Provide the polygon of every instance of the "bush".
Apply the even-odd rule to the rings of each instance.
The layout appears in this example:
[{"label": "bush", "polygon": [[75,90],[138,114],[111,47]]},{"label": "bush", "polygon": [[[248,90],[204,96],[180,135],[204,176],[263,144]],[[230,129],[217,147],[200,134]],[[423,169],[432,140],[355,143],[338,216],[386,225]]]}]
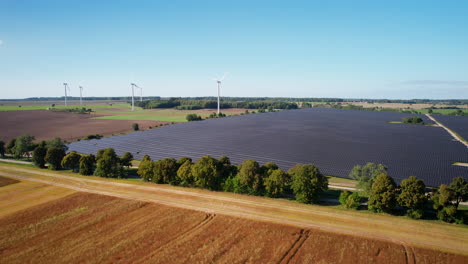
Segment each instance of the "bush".
[{"label": "bush", "polygon": [[402,119],[402,123],[411,124],[424,124],[424,122],[422,118],[418,116],[413,116],[411,117],[406,117]]},{"label": "bush", "polygon": [[61,168],[61,162],[64,157],[66,154],[64,149],[62,148],[52,147],[54,148],[49,148],[46,153],[45,160],[48,163],[49,169],[56,170],[62,169]]},{"label": "bush", "polygon": [[202,117],[196,114],[189,114],[186,116],[186,120],[190,122],[191,121],[198,121],[202,120]]},{"label": "bush", "polygon": [[349,209],[353,209],[357,210],[358,209],[360,205],[360,201],[361,199],[358,192],[355,192],[353,193],[347,197],[345,205],[345,207]]},{"label": "bush", "polygon": [[79,162],[79,174],[88,176],[89,175],[93,175],[96,165],[96,160],[94,155],[90,154],[88,155],[82,155]]},{"label": "bush", "polygon": [[339,197],[339,201],[341,205],[345,206],[346,204],[346,202],[348,198],[351,194],[352,193],[346,190],[345,190],[341,192]]},{"label": "bush", "polygon": [[133,123],[132,125],[132,129],[135,131],[138,131],[139,129],[139,125],[137,123]]},{"label": "bush", "polygon": [[396,204],[396,185],[393,179],[385,173],[380,173],[376,178],[372,186],[370,191],[370,195],[368,203],[369,210],[379,212],[384,212],[389,213],[395,208]]},{"label": "bush", "polygon": [[10,140],[5,149],[5,152],[8,154],[14,154],[14,152],[13,152],[16,142],[16,138],[14,138]]},{"label": "bush", "polygon": [[74,173],[75,172],[78,172],[80,163],[81,155],[75,152],[70,152],[62,159],[61,164],[62,167],[68,169],[72,169]]},{"label": "bush", "polygon": [[424,209],[420,208],[421,209],[411,209],[407,210],[406,215],[411,218],[414,219],[421,219],[424,215]]},{"label": "bush", "polygon": [[103,135],[99,134],[93,134],[86,136],[81,139],[85,140],[98,139],[104,138],[103,137]]},{"label": "bush", "polygon": [[305,203],[313,203],[317,201],[319,197],[324,191],[328,189],[328,181],[326,177],[321,174],[318,168],[311,164],[298,164],[288,170],[288,174],[292,177],[291,187],[295,195],[297,201]]}]

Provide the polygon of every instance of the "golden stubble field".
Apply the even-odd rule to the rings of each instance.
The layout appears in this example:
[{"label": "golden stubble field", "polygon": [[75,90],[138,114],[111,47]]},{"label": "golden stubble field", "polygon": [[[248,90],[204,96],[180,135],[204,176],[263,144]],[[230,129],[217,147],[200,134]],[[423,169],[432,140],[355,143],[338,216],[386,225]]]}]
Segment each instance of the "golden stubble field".
[{"label": "golden stubble field", "polygon": [[[0,263],[74,263],[78,262],[97,263],[308,263],[466,263],[468,258],[465,256],[411,246],[402,243],[325,231],[318,228],[306,228],[278,222],[262,221],[228,215],[214,210],[210,212],[173,207],[157,203],[133,199],[126,199],[104,195],[78,191],[23,179],[0,187]],[[0,181],[4,182],[5,177],[0,177]]]}]

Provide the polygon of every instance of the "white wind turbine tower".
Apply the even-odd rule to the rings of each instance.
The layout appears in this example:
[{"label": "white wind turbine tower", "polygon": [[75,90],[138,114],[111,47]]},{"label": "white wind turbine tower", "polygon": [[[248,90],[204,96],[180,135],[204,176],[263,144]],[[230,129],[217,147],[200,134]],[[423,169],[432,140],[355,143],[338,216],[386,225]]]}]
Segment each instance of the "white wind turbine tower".
[{"label": "white wind turbine tower", "polygon": [[229,73],[225,73],[222,77],[218,79],[216,78],[212,79],[215,80],[217,83],[218,92],[217,105],[217,113],[219,116],[220,112],[220,92],[221,82],[225,79],[228,74]]},{"label": "white wind turbine tower", "polygon": [[140,102],[142,102],[142,88],[141,87],[137,87],[140,89]]},{"label": "white wind turbine tower", "polygon": [[82,95],[83,87],[81,86],[79,86],[80,92],[80,105],[82,106],[83,105],[82,102]]},{"label": "white wind turbine tower", "polygon": [[134,91],[135,87],[141,89],[141,88],[134,83],[131,83],[132,93],[132,111],[134,111]]},{"label": "white wind turbine tower", "polygon": [[63,83],[65,92],[65,98],[64,96],[65,103],[65,107],[66,107],[68,106],[67,101],[67,95],[68,97],[67,92],[67,90],[70,91],[70,89],[67,83]]}]

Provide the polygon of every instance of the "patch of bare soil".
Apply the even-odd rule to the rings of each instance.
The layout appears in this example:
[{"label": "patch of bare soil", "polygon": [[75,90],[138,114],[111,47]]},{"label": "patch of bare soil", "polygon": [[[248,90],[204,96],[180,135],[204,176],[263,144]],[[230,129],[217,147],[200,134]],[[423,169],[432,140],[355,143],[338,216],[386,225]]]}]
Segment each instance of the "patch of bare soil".
[{"label": "patch of bare soil", "polygon": [[121,133],[132,132],[132,123],[138,123],[141,130],[161,124],[166,124],[170,122],[150,121],[114,120],[94,119],[90,119],[101,115],[91,114],[83,114],[55,112],[44,110],[25,110],[23,111],[0,111],[0,121],[2,124],[2,128],[0,131],[0,140],[7,142],[11,139],[26,133],[35,136],[37,141],[44,140],[49,140],[55,137],[60,137],[65,140],[72,141],[79,139],[91,134],[101,134],[107,136]]},{"label": "patch of bare soil", "polygon": [[12,184],[20,182],[19,180],[18,182],[18,180],[5,177],[0,176],[0,187],[6,186]]}]

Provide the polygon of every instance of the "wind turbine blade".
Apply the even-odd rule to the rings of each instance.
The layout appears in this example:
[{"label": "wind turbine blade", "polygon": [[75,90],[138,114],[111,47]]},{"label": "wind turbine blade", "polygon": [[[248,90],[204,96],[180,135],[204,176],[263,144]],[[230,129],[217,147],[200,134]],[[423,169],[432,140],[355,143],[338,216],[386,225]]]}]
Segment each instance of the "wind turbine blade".
[{"label": "wind turbine blade", "polygon": [[221,81],[225,79],[228,75],[230,73],[226,72],[219,81]]}]

